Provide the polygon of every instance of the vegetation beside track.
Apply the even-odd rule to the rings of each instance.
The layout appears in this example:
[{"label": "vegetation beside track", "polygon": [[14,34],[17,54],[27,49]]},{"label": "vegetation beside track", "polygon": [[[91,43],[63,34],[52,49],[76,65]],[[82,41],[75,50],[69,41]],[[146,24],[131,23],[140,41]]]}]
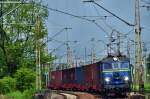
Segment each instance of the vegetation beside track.
[{"label": "vegetation beside track", "polygon": [[[32,4],[18,4],[14,3],[10,4],[7,3],[2,5],[3,9],[5,9],[3,13],[7,13],[13,9],[16,8],[12,13],[9,13],[9,15],[5,15],[3,18],[7,24],[0,23],[0,96],[1,94],[0,98],[1,99],[1,97],[12,97],[15,99],[32,99],[33,96],[35,92],[35,79],[36,71],[35,73],[36,68],[35,61],[35,29],[35,23],[37,15],[39,15],[41,19],[41,25],[40,23],[41,29],[41,31],[39,35],[38,35],[41,41],[42,42],[39,42],[41,55],[41,64],[47,64],[45,63],[50,62],[54,59],[45,51],[46,46],[45,42],[42,41],[47,35],[47,29],[45,26],[45,20],[46,20],[48,16],[48,12],[47,8],[42,8],[39,6],[39,2],[36,0],[32,0]],[[44,73],[44,69],[43,68],[42,73],[43,74]],[[9,23],[13,23],[14,24],[9,24]],[[20,1],[22,0],[17,0]]]}]

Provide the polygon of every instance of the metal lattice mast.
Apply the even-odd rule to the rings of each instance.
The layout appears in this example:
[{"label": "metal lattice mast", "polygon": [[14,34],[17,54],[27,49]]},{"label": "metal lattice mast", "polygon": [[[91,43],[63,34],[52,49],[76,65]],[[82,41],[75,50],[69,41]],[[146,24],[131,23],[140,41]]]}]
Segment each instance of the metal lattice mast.
[{"label": "metal lattice mast", "polygon": [[36,90],[41,90],[41,71],[40,58],[40,47],[39,42],[40,44],[39,40],[40,28],[40,18],[41,17],[37,16],[36,21],[36,30],[34,31],[36,31],[35,35],[36,43]]},{"label": "metal lattice mast", "polygon": [[71,67],[72,67],[73,60],[72,59],[72,51],[69,45],[69,39],[67,30],[69,29],[73,29],[71,28],[66,28],[68,27],[65,28],[67,35],[66,33],[67,38],[66,36],[67,42],[66,44],[67,48],[67,65]]},{"label": "metal lattice mast", "polygon": [[[0,7],[0,18],[1,16],[0,23],[0,31],[3,31],[3,4],[1,2]],[[2,32],[0,36],[3,34]],[[3,0],[1,0],[1,1],[2,1]],[[4,42],[3,41],[3,43],[4,43]]]},{"label": "metal lattice mast", "polygon": [[[143,85],[143,75],[142,60],[142,53],[141,38],[141,34],[140,19],[140,13],[139,0],[135,0],[135,59],[134,74],[134,84],[136,84],[136,81],[140,81],[138,83],[139,85],[139,89],[141,89]],[[137,77],[137,73],[136,69],[138,69],[138,75]]]},{"label": "metal lattice mast", "polygon": [[130,39],[128,39],[127,44],[127,55],[130,60]]},{"label": "metal lattice mast", "polygon": [[71,49],[67,43],[67,64],[72,67],[73,60],[72,59],[72,53]]},{"label": "metal lattice mast", "polygon": [[120,51],[121,47],[121,37],[119,32],[117,32],[117,41],[118,39],[117,44],[117,54],[120,55],[121,55],[121,49]]},{"label": "metal lattice mast", "polygon": [[143,60],[143,67],[144,71],[143,75],[144,79],[144,83],[147,83],[147,77],[146,76],[147,72],[147,68],[146,63],[147,65],[147,58],[146,60],[147,56],[147,50],[146,45],[147,44],[143,43],[143,55],[144,53]]}]

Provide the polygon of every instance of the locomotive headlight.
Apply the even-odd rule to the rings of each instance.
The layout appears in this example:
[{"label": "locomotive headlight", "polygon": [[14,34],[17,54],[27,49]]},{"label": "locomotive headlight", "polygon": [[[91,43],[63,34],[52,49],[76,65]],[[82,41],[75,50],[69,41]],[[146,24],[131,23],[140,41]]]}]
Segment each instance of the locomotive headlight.
[{"label": "locomotive headlight", "polygon": [[128,75],[127,77],[126,75],[124,78],[125,81],[128,81],[129,79]]},{"label": "locomotive headlight", "polygon": [[106,77],[105,80],[106,82],[110,82],[110,78],[108,77]]}]

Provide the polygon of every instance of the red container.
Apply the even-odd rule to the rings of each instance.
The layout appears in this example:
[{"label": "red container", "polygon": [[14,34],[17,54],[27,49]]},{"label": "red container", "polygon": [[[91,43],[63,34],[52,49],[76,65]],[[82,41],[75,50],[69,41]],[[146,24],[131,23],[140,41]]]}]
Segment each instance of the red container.
[{"label": "red container", "polygon": [[89,88],[96,89],[96,88],[99,84],[99,75],[97,65],[95,62],[94,64],[90,64],[90,65],[83,66],[84,78],[85,82],[84,80],[85,84],[85,85],[87,89]]},{"label": "red container", "polygon": [[50,84],[49,86],[55,88],[53,87],[57,88],[61,86],[62,82],[62,71],[60,70],[58,71],[52,71],[50,77],[51,77]]},{"label": "red container", "polygon": [[99,71],[96,63],[91,65],[90,65],[92,76],[92,83],[93,85],[97,85],[99,82],[99,72],[98,74]]},{"label": "red container", "polygon": [[74,78],[76,78],[75,75],[75,68],[71,68],[70,70],[69,68],[68,75],[69,83],[74,84],[76,79]]},{"label": "red container", "polygon": [[68,69],[62,70],[62,74],[63,84],[71,84],[75,83],[75,68],[72,68]]}]

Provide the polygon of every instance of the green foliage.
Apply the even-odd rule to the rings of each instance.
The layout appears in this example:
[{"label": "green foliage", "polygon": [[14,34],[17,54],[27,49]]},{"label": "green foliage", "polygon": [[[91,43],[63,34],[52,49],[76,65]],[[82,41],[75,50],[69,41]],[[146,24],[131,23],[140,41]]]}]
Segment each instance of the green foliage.
[{"label": "green foliage", "polygon": [[[37,0],[31,0],[34,1],[30,4],[3,4],[4,13],[6,13],[12,11],[12,12],[7,15],[6,14],[3,18],[3,22],[6,24],[1,25],[3,23],[0,23],[0,77],[4,79],[0,79],[0,91],[3,93],[11,92],[11,93],[7,95],[13,96],[17,99],[22,99],[24,94],[25,97],[31,97],[30,93],[32,94],[34,91],[34,89],[30,89],[35,87],[35,66],[36,68],[35,61],[35,37],[36,29],[35,27],[37,14],[40,18],[40,28],[39,39],[41,64],[46,64],[54,59],[50,56],[52,55],[47,55],[47,53],[45,50],[46,45],[45,43],[45,39],[48,33],[47,30],[45,22],[48,16],[48,11],[46,7],[44,8],[39,5]],[[20,91],[13,92],[15,89]],[[13,9],[17,7],[19,7],[17,9],[13,10]],[[12,77],[4,77],[7,76],[9,75]],[[21,0],[16,0],[19,1],[23,1]],[[21,95],[22,93],[23,91],[23,95]],[[13,77],[15,78],[10,78]]]},{"label": "green foliage", "polygon": [[144,87],[145,90],[150,90],[150,82],[149,84],[145,84]]},{"label": "green foliage", "polygon": [[[36,31],[35,27],[36,19],[37,15],[39,15],[41,20],[40,29],[41,29],[39,37],[41,42],[38,44],[43,45],[42,39],[46,39],[45,38],[47,35],[47,29],[45,25],[45,20],[47,19],[48,15],[48,10],[45,8],[40,7],[37,1],[38,0],[32,0],[34,1],[30,4],[4,4],[3,7],[5,13],[10,11],[18,6],[18,9],[15,10],[2,18],[6,21],[3,21],[7,24],[4,24],[2,28],[0,24],[0,31],[4,31],[2,32],[0,32],[0,72],[0,77],[3,77],[4,75],[8,75],[8,74],[12,76],[16,71],[18,68],[23,67],[27,67],[35,70],[35,31]],[[41,62],[43,63],[48,62],[49,58],[49,56],[44,54],[46,53],[44,50],[46,46],[45,45],[40,47],[41,51]],[[17,0],[20,1],[22,0]]]},{"label": "green foliage", "polygon": [[14,91],[16,92],[7,93],[6,96],[7,98],[5,99],[27,99],[29,98],[24,98],[22,93],[19,91]]},{"label": "green foliage", "polygon": [[4,78],[0,79],[0,92],[2,93],[6,93],[14,91],[16,88],[16,80],[14,78],[8,77],[2,77]]},{"label": "green foliage", "polygon": [[147,59],[147,66],[148,72],[150,75],[150,53]]},{"label": "green foliage", "polygon": [[26,90],[23,92],[18,91],[7,93],[6,96],[7,98],[5,99],[9,98],[8,99],[10,98],[17,99],[33,99],[33,96],[35,92],[35,89],[28,89],[30,90]]},{"label": "green foliage", "polygon": [[28,68],[23,67],[19,69],[18,69],[14,76],[17,81],[16,86],[17,84],[17,89],[23,92],[23,90],[26,90],[35,87],[33,86],[35,83],[35,72],[32,70]]},{"label": "green foliage", "polygon": [[[147,59],[147,80],[150,81],[150,53]],[[150,85],[150,82],[149,83]]]},{"label": "green foliage", "polygon": [[32,89],[26,90],[23,92],[23,95],[24,99],[33,99],[33,96],[35,92],[35,89],[33,87]]},{"label": "green foliage", "polygon": [[0,50],[0,78],[4,76],[5,75],[7,74],[5,72],[7,69],[5,61],[5,58],[3,57],[5,57],[1,49]]}]

